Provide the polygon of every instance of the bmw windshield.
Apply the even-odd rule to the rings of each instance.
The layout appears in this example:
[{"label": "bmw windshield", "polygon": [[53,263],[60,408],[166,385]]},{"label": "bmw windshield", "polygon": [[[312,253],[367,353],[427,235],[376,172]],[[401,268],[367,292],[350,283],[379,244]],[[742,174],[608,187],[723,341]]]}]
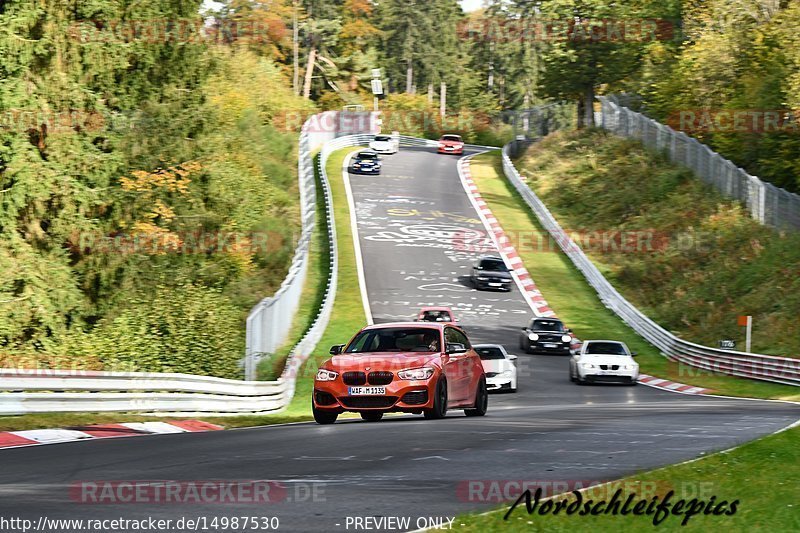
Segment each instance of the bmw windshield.
[{"label": "bmw windshield", "polygon": [[440,334],[438,329],[428,328],[383,328],[362,331],[353,339],[344,351],[346,353],[378,353],[383,352],[388,353],[411,352],[439,352],[440,340]]}]

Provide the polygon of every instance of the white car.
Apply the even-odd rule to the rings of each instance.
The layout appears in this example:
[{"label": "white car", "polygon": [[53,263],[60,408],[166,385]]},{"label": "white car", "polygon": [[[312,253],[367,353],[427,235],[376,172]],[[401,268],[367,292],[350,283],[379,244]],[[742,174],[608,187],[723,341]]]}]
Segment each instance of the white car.
[{"label": "white car", "polygon": [[515,363],[517,356],[512,354],[508,354],[503,346],[498,344],[480,344],[472,346],[478,354],[486,375],[487,391],[504,391],[517,392],[517,369]]},{"label": "white car", "polygon": [[393,154],[399,152],[399,144],[397,139],[391,136],[385,135],[376,135],[369,144],[369,148],[374,151],[381,154]]},{"label": "white car", "polygon": [[635,385],[638,379],[639,371],[639,365],[632,359],[636,354],[630,351],[623,342],[608,340],[586,340],[582,345],[570,358],[569,365],[570,380],[582,384],[589,382],[603,382],[620,383]]}]

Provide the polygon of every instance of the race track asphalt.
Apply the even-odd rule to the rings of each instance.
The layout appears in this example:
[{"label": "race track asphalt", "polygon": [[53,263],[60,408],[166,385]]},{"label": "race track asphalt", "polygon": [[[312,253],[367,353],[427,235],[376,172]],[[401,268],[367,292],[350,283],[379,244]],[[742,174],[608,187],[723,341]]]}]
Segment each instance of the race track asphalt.
[{"label": "race track asphalt", "polygon": [[[489,413],[485,418],[467,418],[457,411],[440,421],[428,421],[414,415],[391,417],[377,423],[343,420],[329,427],[309,423],[227,431],[103,440],[0,450],[0,517],[49,518],[165,518],[230,516],[279,517],[282,531],[354,531],[346,517],[407,516],[413,530],[419,517],[452,517],[459,513],[498,506],[465,489],[469,480],[601,481],[697,457],[702,454],[725,449],[785,427],[800,417],[800,408],[790,404],[681,395],[641,386],[576,386],[568,381],[566,357],[522,354],[517,348],[517,332],[533,314],[517,289],[509,293],[474,291],[465,280],[476,253],[470,246],[482,238],[484,230],[461,185],[456,170],[457,157],[436,154],[425,148],[404,148],[397,154],[385,157],[381,176],[351,175],[369,302],[376,322],[409,320],[422,305],[449,305],[454,309],[473,342],[500,342],[519,357],[519,394],[491,395]],[[288,487],[284,499],[268,504],[129,503],[125,504],[89,504],[76,501],[75,483],[100,480],[276,480]],[[535,265],[528,265],[532,278],[536,278]]]}]

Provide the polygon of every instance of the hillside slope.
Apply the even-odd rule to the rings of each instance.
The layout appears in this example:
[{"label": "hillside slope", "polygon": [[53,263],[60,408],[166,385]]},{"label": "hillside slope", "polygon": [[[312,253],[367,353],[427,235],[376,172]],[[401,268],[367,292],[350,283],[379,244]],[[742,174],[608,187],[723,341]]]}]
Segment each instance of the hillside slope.
[{"label": "hillside slope", "polygon": [[[737,325],[737,315],[754,315],[752,351],[785,356],[800,356],[800,233],[779,233],[752,220],[742,206],[728,200],[693,177],[690,171],[672,165],[664,157],[645,150],[640,143],[593,130],[552,134],[532,147],[516,163],[522,175],[608,278],[629,299],[653,319],[685,339],[713,346],[720,339],[734,339],[744,350],[744,330]],[[530,243],[547,253],[555,244]]]}]

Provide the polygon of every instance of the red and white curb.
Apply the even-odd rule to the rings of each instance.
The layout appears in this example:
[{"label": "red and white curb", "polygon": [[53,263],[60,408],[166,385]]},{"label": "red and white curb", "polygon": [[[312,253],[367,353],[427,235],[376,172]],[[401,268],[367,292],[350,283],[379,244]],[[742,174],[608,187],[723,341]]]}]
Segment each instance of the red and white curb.
[{"label": "red and white curb", "polygon": [[644,374],[640,374],[638,380],[639,383],[655,388],[686,394],[709,394],[713,392],[712,390],[676,382]]},{"label": "red and white curb", "polygon": [[224,427],[198,420],[181,420],[179,421],[168,421],[134,422],[114,424],[93,425],[72,429],[67,428],[26,430],[6,432],[0,432],[0,448],[4,448],[50,444],[105,438],[112,438],[161,434],[197,432],[216,431]]},{"label": "red and white curb", "polygon": [[[470,161],[472,155],[458,160],[458,173],[467,194],[489,233],[499,252],[506,262],[513,270],[523,295],[537,316],[557,318],[556,313],[551,309],[539,290],[507,236],[480,193],[471,176]],[[710,394],[712,390],[675,382],[640,373],[638,382],[659,389],[686,394]],[[580,345],[580,341],[576,338],[570,348],[577,349]]]},{"label": "red and white curb", "polygon": [[458,160],[458,173],[467,194],[500,254],[512,270],[523,295],[531,308],[537,316],[546,317],[555,317],[556,315],[538,289],[530,274],[525,267],[516,250],[481,195],[472,178],[469,163],[471,156]]}]

